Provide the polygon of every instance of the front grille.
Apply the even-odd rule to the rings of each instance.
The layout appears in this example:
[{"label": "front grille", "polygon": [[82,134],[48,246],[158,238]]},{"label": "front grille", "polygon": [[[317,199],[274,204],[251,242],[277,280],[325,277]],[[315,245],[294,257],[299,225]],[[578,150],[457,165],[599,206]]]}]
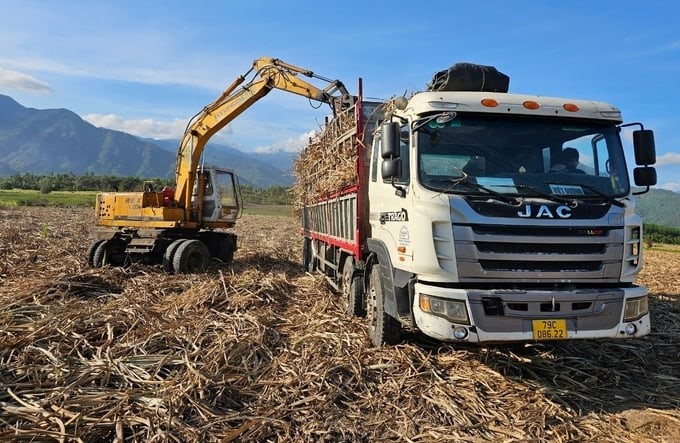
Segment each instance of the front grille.
[{"label": "front grille", "polygon": [[563,237],[575,238],[587,236],[588,237],[604,237],[608,236],[612,228],[606,227],[557,227],[535,226],[518,226],[496,225],[471,225],[470,227],[473,231],[475,235],[483,236],[484,235],[506,235],[510,232],[515,236],[550,237],[558,236]]},{"label": "front grille", "polygon": [[551,255],[574,254],[601,254],[605,252],[606,248],[606,244],[578,244],[528,243],[490,242],[481,241],[476,243],[478,250],[484,253],[494,253],[501,254],[505,253],[518,254],[532,254]]},{"label": "front grille", "polygon": [[558,261],[518,261],[488,260],[480,260],[479,262],[483,269],[487,271],[531,272],[591,272],[600,270],[603,264],[599,261],[584,262]]},{"label": "front grille", "polygon": [[623,227],[599,226],[548,226],[460,224],[453,223],[453,228],[457,269],[460,282],[471,282],[491,279],[508,282],[533,282],[538,281],[563,283],[567,281],[574,282],[617,282],[620,275],[623,256]]}]

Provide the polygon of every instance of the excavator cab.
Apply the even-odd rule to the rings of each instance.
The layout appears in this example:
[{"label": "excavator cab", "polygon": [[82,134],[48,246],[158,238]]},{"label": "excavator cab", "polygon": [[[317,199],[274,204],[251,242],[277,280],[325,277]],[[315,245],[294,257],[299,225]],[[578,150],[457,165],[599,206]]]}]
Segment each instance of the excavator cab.
[{"label": "excavator cab", "polygon": [[242,209],[242,203],[238,178],[231,169],[210,166],[199,168],[198,175],[199,179],[197,180],[192,197],[192,202],[198,202],[199,198],[202,199],[202,222],[206,224],[217,222],[225,222],[229,224],[234,224],[236,219],[240,217]]}]

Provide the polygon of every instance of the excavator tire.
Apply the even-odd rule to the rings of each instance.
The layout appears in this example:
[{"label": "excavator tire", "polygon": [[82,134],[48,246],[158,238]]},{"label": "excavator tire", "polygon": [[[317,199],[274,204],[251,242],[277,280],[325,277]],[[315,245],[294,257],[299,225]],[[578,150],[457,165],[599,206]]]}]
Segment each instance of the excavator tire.
[{"label": "excavator tire", "polygon": [[167,247],[163,256],[163,268],[166,273],[171,273],[175,272],[173,263],[174,257],[178,247],[183,242],[188,240],[185,239],[176,239]]},{"label": "excavator tire", "polygon": [[103,267],[104,265],[121,266],[125,264],[126,257],[125,256],[125,242],[119,239],[108,239],[100,242],[94,250],[92,257],[92,267]]},{"label": "excavator tire", "polygon": [[104,240],[99,239],[93,242],[89,247],[86,253],[87,261],[88,265],[91,267],[96,267],[94,263],[94,259],[95,253],[97,249]]},{"label": "excavator tire", "polygon": [[178,245],[173,257],[173,268],[176,273],[199,273],[203,272],[207,269],[210,258],[210,254],[206,245],[201,240],[185,240]]},{"label": "excavator tire", "polygon": [[217,258],[225,264],[231,264],[233,260],[234,254],[236,247],[235,237],[224,237],[220,238],[217,244],[217,251],[218,249]]}]

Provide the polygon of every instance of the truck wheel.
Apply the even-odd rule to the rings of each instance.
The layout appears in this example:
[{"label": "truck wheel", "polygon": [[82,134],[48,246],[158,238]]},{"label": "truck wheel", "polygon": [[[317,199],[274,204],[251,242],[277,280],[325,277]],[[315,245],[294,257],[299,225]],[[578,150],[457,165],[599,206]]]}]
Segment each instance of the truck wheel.
[{"label": "truck wheel", "polygon": [[363,304],[363,290],[362,275],[354,273],[355,269],[352,257],[347,257],[343,268],[342,283],[342,289],[343,303],[346,313],[352,316],[358,316],[360,317],[365,315]]},{"label": "truck wheel", "polygon": [[382,284],[380,277],[380,273],[379,264],[376,263],[370,270],[369,283],[366,295],[367,300],[366,313],[368,324],[369,337],[374,345],[379,347],[385,344],[393,345],[399,342],[401,334],[401,325],[397,320],[387,314],[384,309],[384,300]]},{"label": "truck wheel", "polygon": [[313,251],[311,243],[313,241],[309,238],[305,237],[303,241],[303,251],[302,264],[305,270],[312,273],[316,270],[316,260],[313,255]]},{"label": "truck wheel", "polygon": [[178,247],[182,242],[186,241],[184,238],[175,240],[167,247],[163,256],[163,268],[166,273],[173,273],[174,271],[173,264],[173,260]]},{"label": "truck wheel", "polygon": [[210,255],[207,246],[199,240],[185,240],[176,249],[173,259],[173,268],[176,273],[200,273],[205,271],[208,265]]},{"label": "truck wheel", "polygon": [[94,260],[95,253],[97,249],[104,240],[95,240],[89,247],[86,253],[87,261],[88,265],[91,267],[95,267]]}]

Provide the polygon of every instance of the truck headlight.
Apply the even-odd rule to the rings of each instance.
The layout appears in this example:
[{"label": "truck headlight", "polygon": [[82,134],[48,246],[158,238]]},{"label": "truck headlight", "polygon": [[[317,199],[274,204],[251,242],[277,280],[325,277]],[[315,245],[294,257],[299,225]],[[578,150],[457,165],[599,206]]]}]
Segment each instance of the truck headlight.
[{"label": "truck headlight", "polygon": [[635,320],[645,315],[648,311],[648,299],[647,295],[631,299],[627,300],[625,305],[624,316],[624,320],[626,322]]},{"label": "truck headlight", "polygon": [[466,305],[464,301],[453,300],[435,297],[424,294],[420,294],[419,305],[422,311],[446,318],[452,322],[465,324],[469,324],[469,320]]}]

